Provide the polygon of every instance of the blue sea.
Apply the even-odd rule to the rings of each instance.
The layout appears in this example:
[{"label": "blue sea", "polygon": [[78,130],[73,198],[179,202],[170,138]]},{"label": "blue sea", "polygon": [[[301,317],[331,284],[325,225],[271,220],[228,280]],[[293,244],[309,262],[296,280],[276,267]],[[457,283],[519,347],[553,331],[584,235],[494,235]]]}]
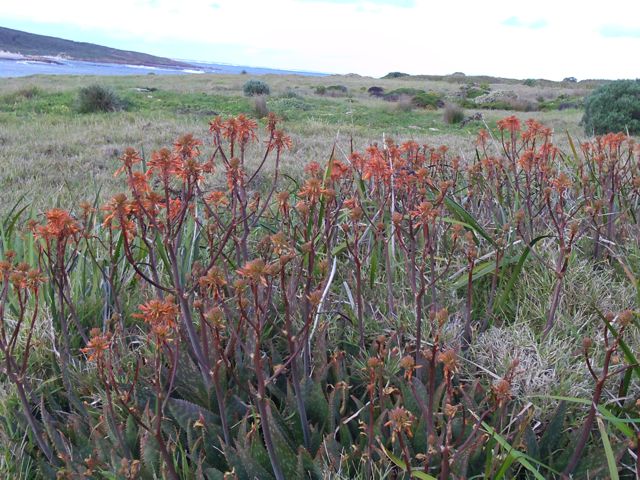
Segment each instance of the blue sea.
[{"label": "blue sea", "polygon": [[177,68],[98,63],[68,60],[60,60],[56,59],[56,63],[28,60],[14,60],[0,59],[0,77],[19,77],[42,74],[51,75],[114,75],[118,76],[125,75],[142,75],[146,74],[169,75],[200,74],[208,73],[227,74],[238,74],[244,72],[254,75],[273,74],[294,74],[308,76],[323,76],[328,74],[322,73],[274,69],[244,66],[195,62],[187,61],[194,68]]}]

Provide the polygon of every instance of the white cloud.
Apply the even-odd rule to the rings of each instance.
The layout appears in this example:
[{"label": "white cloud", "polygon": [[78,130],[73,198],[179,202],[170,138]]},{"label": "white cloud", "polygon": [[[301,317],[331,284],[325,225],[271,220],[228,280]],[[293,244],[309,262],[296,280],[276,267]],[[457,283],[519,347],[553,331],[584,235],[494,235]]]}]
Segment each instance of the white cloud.
[{"label": "white cloud", "polygon": [[606,10],[599,4],[577,6],[571,2],[539,0],[533,13],[530,4],[505,0],[478,2],[434,2],[423,0],[175,0],[112,0],[107,3],[78,0],[5,0],[0,7],[0,17],[8,20],[67,25],[85,28],[87,33],[96,31],[130,42],[128,48],[143,46],[151,53],[222,62],[345,73],[354,72],[379,76],[393,70],[439,74],[461,71],[470,74],[490,74],[523,78],[540,77],[559,79],[566,76],[611,78],[638,76],[637,69],[629,56],[640,49],[640,39],[632,36],[602,36],[602,28],[607,25],[616,25],[637,32],[640,6],[637,1],[609,0]]}]

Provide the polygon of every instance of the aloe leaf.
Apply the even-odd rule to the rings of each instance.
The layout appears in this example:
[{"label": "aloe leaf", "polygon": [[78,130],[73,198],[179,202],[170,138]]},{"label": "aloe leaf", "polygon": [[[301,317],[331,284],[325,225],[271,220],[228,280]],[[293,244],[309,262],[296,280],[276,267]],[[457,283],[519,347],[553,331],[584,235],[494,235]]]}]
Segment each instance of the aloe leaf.
[{"label": "aloe leaf", "polygon": [[515,460],[532,473],[537,480],[545,480],[543,476],[539,473],[538,469],[531,464],[534,463],[554,473],[558,473],[550,467],[518,450],[509,444],[507,440],[503,437],[485,422],[481,422],[483,427],[496,441],[504,449],[509,453],[507,454],[514,456]]},{"label": "aloe leaf", "polygon": [[544,235],[535,238],[526,246],[519,259],[514,269],[504,290],[494,305],[494,311],[504,305],[509,297],[519,278],[526,260],[530,253],[533,246],[543,239],[549,237],[549,235]]},{"label": "aloe leaf", "polygon": [[489,234],[482,227],[471,214],[466,211],[463,207],[454,200],[445,196],[444,201],[445,205],[456,219],[468,225],[471,229],[484,238],[492,245],[497,248],[497,244]]},{"label": "aloe leaf", "polygon": [[[406,472],[408,471],[406,463],[400,458],[387,449],[381,444],[381,447],[384,452],[394,464]],[[436,478],[424,472],[413,470],[411,472],[411,476],[420,480],[437,480]]]},{"label": "aloe leaf", "polygon": [[616,461],[605,425],[601,418],[597,417],[596,419],[601,436],[602,440],[608,467],[611,480],[618,480],[619,478]]}]

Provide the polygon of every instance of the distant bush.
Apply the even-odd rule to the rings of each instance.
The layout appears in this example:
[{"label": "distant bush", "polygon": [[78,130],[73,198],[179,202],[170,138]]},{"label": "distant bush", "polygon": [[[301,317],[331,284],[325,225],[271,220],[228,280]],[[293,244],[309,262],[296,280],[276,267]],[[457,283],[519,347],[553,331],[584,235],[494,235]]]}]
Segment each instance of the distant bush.
[{"label": "distant bush", "polygon": [[433,92],[420,92],[413,97],[412,102],[413,105],[420,108],[436,109],[444,105],[442,100],[440,96]]},{"label": "distant bush", "polygon": [[321,85],[322,86],[316,86],[315,89],[315,93],[318,95],[325,95],[326,93],[326,87]]},{"label": "distant bush", "polygon": [[325,94],[333,97],[346,96],[348,93],[348,89],[346,86],[342,85],[331,85],[326,87]]},{"label": "distant bush", "polygon": [[243,89],[245,96],[266,95],[270,95],[270,89],[267,83],[258,80],[249,80],[244,84]]},{"label": "distant bush", "polygon": [[98,85],[91,85],[80,89],[77,99],[77,110],[82,113],[111,112],[121,110],[125,108],[125,104],[111,89]]},{"label": "distant bush", "polygon": [[601,134],[628,130],[630,134],[640,134],[640,80],[619,80],[602,86],[595,90],[585,101],[585,111],[582,121],[587,134]]},{"label": "distant bush", "polygon": [[457,105],[449,103],[445,105],[443,116],[443,121],[447,124],[457,124],[463,121],[465,115],[463,109]]},{"label": "distant bush", "polygon": [[479,85],[471,83],[473,84],[462,85],[461,89],[466,99],[472,100],[480,96],[488,94],[491,90],[490,86],[486,82]]},{"label": "distant bush", "polygon": [[16,97],[21,97],[26,99],[30,99],[35,97],[42,93],[41,89],[35,86],[26,86],[21,88],[14,93]]},{"label": "distant bush", "polygon": [[423,90],[417,89],[414,88],[404,87],[400,88],[390,91],[382,96],[386,101],[398,101],[401,96],[405,96],[414,97],[421,93],[427,93]]},{"label": "distant bush", "polygon": [[314,105],[306,101],[301,97],[282,97],[275,99],[270,102],[271,107],[277,114],[281,116],[285,116],[286,112],[295,111],[309,111],[314,109]]},{"label": "distant bush", "polygon": [[259,95],[255,96],[254,103],[254,112],[257,118],[261,118],[265,117],[269,114],[269,110],[267,106],[266,99],[265,95]]},{"label": "distant bush", "polygon": [[382,97],[384,94],[384,88],[376,86],[372,86],[366,91],[370,94],[369,95],[377,97]]},{"label": "distant bush", "polygon": [[583,99],[580,97],[572,97],[568,95],[562,94],[556,98],[545,101],[546,100],[539,101],[539,105],[538,108],[543,111],[558,110],[563,110],[573,108],[581,108],[583,105]]},{"label": "distant bush", "polygon": [[535,81],[537,80],[533,79],[530,78],[523,81],[523,85],[531,87],[535,86],[537,82]]},{"label": "distant bush", "polygon": [[400,78],[409,76],[409,74],[401,72],[391,72],[387,74],[384,76],[380,78],[384,79],[389,79]]},{"label": "distant bush", "polygon": [[7,104],[14,104],[25,100],[29,100],[34,98],[43,93],[42,90],[37,87],[33,86],[26,86],[21,88],[14,92],[5,95],[1,97],[2,101]]},{"label": "distant bush", "polygon": [[301,95],[297,92],[291,89],[292,88],[286,88],[288,89],[279,96],[282,98],[301,98]]},{"label": "distant bush", "polygon": [[563,82],[572,83],[577,83],[577,81],[576,77],[565,77],[563,80]]}]

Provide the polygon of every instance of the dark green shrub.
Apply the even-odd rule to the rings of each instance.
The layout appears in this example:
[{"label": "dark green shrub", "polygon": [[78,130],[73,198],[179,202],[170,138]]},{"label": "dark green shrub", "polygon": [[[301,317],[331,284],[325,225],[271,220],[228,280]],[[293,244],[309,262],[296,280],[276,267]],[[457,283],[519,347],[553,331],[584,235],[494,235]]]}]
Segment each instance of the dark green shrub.
[{"label": "dark green shrub", "polygon": [[527,86],[532,87],[536,85],[536,80],[530,78],[523,81],[523,85]]},{"label": "dark green shrub", "polygon": [[367,91],[371,96],[380,97],[384,95],[384,88],[376,86],[371,86]]},{"label": "dark green shrub", "polygon": [[412,102],[414,106],[421,108],[432,109],[436,109],[444,105],[443,104],[441,97],[437,94],[433,92],[420,92],[413,97]]},{"label": "dark green shrub", "polygon": [[346,86],[342,85],[331,85],[326,87],[326,88],[325,94],[334,97],[345,96],[348,94],[348,89]]},{"label": "dark green shrub", "polygon": [[401,72],[391,72],[382,77],[384,79],[389,79],[400,78],[409,76],[409,74]]},{"label": "dark green shrub", "polygon": [[391,101],[398,101],[399,98],[403,96],[415,97],[417,95],[421,93],[427,93],[423,90],[417,89],[414,88],[405,87],[399,88],[391,91],[383,95],[384,100]]},{"label": "dark green shrub", "polygon": [[125,108],[125,104],[111,89],[98,85],[91,85],[80,89],[77,99],[77,110],[82,113],[111,112],[121,110]]},{"label": "dark green shrub", "polygon": [[321,85],[322,86],[319,86],[315,87],[315,93],[318,95],[325,95],[326,93],[326,87]]},{"label": "dark green shrub", "polygon": [[557,97],[557,98],[546,101],[539,101],[539,109],[543,111],[558,110],[562,110],[574,108],[581,108],[583,105],[583,99],[580,97],[572,97],[568,95],[562,94]]},{"label": "dark green shrub", "polygon": [[443,116],[443,121],[447,124],[457,124],[463,121],[464,117],[464,110],[456,104],[449,104],[451,103],[445,105]]},{"label": "dark green shrub", "polygon": [[585,113],[582,120],[586,134],[601,134],[628,130],[630,134],[640,134],[640,80],[618,80],[602,86],[595,90],[585,101]]},{"label": "dark green shrub", "polygon": [[301,98],[301,95],[295,91],[290,88],[286,88],[288,89],[279,96],[282,98]]},{"label": "dark green shrub", "polygon": [[243,89],[245,96],[264,95],[269,95],[270,91],[269,87],[266,83],[259,80],[249,80],[244,84]]}]

